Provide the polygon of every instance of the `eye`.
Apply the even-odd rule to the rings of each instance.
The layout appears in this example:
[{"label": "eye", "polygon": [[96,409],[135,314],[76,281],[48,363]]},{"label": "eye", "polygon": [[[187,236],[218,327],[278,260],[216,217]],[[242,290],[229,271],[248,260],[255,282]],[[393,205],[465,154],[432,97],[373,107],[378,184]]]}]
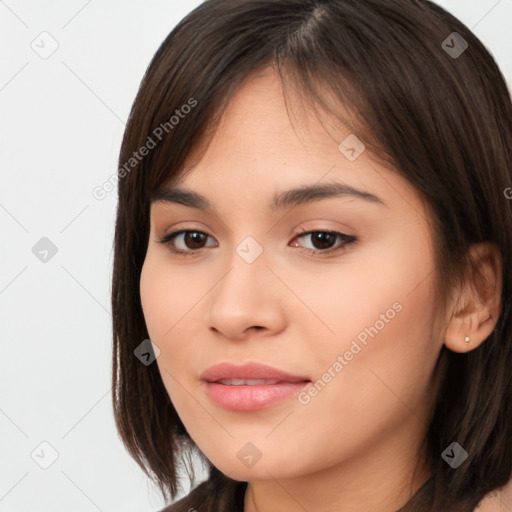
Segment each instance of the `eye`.
[{"label": "eye", "polygon": [[[309,238],[311,243],[312,247],[303,247],[303,249],[306,253],[313,254],[319,253],[324,254],[333,252],[344,249],[348,245],[353,243],[357,240],[356,237],[335,231],[325,230],[317,230],[313,231],[307,231],[297,236],[296,239],[305,239]],[[340,242],[336,245],[336,241]]]},{"label": "eye", "polygon": [[198,230],[178,230],[176,231],[165,234],[158,242],[169,247],[172,252],[182,254],[188,254],[198,252],[204,247],[204,241],[210,236],[206,233]]}]

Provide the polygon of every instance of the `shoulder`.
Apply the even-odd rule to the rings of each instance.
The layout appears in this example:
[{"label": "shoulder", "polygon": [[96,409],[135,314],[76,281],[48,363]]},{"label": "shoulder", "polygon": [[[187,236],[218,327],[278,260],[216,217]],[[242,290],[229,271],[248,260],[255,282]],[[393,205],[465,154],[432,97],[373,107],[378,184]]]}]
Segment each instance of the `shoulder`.
[{"label": "shoulder", "polygon": [[203,482],[189,492],[189,494],[159,512],[243,512],[245,491],[247,486],[247,482],[235,481],[225,477],[220,481],[215,478],[211,478]]},{"label": "shoulder", "polygon": [[474,512],[508,512],[512,509],[509,508],[512,503],[512,478],[506,485],[488,494],[482,499],[474,510]]}]

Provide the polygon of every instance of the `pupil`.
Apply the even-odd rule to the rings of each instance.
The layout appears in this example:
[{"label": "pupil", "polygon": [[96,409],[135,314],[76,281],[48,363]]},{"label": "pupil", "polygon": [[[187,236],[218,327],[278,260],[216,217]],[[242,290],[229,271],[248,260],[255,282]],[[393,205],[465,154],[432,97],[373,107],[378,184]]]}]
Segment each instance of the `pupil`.
[{"label": "pupil", "polygon": [[[190,232],[185,234],[185,242],[188,247],[193,249],[196,248],[200,248],[202,240],[201,240],[204,236],[204,234],[196,232]],[[193,244],[199,244],[199,247],[197,247]],[[190,241],[191,243],[188,242]]]},{"label": "pupil", "polygon": [[[331,233],[321,232],[317,232],[312,234],[313,245],[317,248],[321,249],[330,248],[334,240],[333,239],[335,238],[335,234]],[[315,239],[320,241],[320,245],[319,247],[315,242]]]}]

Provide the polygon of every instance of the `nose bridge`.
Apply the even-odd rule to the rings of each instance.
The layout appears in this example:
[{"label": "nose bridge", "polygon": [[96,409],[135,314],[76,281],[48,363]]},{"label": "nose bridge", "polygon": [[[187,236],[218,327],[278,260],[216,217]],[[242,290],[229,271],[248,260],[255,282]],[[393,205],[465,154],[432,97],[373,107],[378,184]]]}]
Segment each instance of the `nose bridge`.
[{"label": "nose bridge", "polygon": [[254,237],[249,235],[244,237],[235,247],[231,255],[226,258],[227,273],[223,273],[224,277],[217,284],[211,298],[209,316],[210,326],[230,337],[235,338],[241,336],[246,329],[257,326],[274,329],[277,325],[280,314],[276,302],[276,294],[271,283],[273,275],[267,267],[268,260],[263,245]]},{"label": "nose bridge", "polygon": [[220,284],[220,288],[225,299],[234,298],[238,304],[249,302],[247,299],[255,299],[261,291],[260,287],[267,281],[265,274],[269,272],[266,266],[266,255],[262,243],[258,242],[255,237],[248,235],[243,238],[234,248],[232,254],[226,259],[230,270]]},{"label": "nose bridge", "polygon": [[260,258],[264,252],[263,245],[258,242],[252,235],[248,235],[238,244],[235,250],[236,254],[248,265],[251,265],[259,259],[261,265],[261,260],[265,258]]}]

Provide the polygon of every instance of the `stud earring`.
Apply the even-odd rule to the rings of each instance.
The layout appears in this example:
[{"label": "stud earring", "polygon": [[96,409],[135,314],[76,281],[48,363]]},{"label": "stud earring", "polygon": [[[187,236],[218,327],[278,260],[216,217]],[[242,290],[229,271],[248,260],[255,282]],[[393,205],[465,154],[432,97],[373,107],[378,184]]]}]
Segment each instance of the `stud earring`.
[{"label": "stud earring", "polygon": [[469,344],[470,339],[469,336],[466,336],[464,340],[466,344]]}]

